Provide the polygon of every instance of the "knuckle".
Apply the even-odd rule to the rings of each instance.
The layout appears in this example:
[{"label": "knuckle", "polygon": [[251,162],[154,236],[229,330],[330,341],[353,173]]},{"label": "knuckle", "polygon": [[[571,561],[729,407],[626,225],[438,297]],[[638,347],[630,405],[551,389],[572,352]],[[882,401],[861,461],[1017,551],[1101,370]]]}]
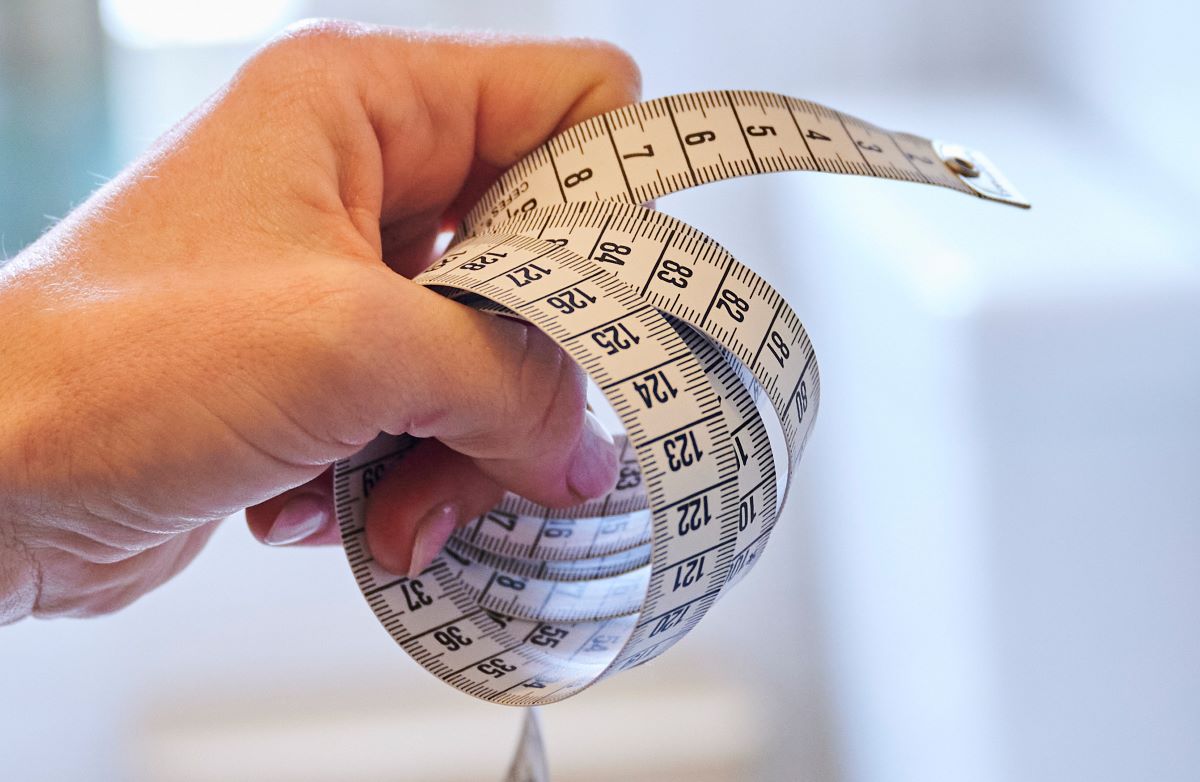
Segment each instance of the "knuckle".
[{"label": "knuckle", "polygon": [[367,26],[358,22],[320,18],[309,18],[294,23],[285,28],[266,45],[265,50],[273,50],[292,51],[301,53],[324,50],[341,45],[368,32]]},{"label": "knuckle", "polygon": [[609,41],[584,38],[578,42],[591,51],[600,62],[602,67],[622,90],[633,96],[640,95],[642,82],[641,69],[631,54],[621,47]]},{"label": "knuckle", "polygon": [[307,19],[290,25],[258,49],[244,67],[243,73],[248,79],[259,75],[275,84],[310,80],[331,69],[354,39],[367,34],[369,28],[358,23],[326,19]]}]

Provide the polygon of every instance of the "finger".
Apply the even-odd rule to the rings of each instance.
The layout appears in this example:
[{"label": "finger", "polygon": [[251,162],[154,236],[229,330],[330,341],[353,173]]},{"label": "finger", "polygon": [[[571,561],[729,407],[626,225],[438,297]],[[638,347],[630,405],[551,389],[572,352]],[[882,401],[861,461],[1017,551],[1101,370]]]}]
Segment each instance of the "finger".
[{"label": "finger", "polygon": [[[380,248],[380,224],[388,229],[413,217],[423,220],[448,213],[455,219],[500,172],[557,131],[585,118],[635,101],[640,93],[640,74],[629,56],[611,45],[585,40],[543,40],[474,34],[442,34],[323,21],[296,27],[264,49],[244,71],[237,84],[248,85],[255,99],[240,102],[244,111],[260,112],[264,99],[286,115],[292,128],[314,128],[315,133],[295,131],[283,171],[290,176],[298,154],[332,168],[324,182],[304,181],[305,200],[325,212],[342,209],[372,248]],[[325,142],[303,151],[295,147],[312,143],[313,136]]]},{"label": "finger", "polygon": [[[385,167],[382,217],[386,224],[429,205],[446,210],[459,195],[471,202],[499,174],[559,130],[600,113],[637,101],[640,94],[640,73],[631,58],[618,48],[598,41],[425,34],[418,38],[411,33],[385,30],[369,34],[371,60],[384,78],[362,81],[364,106],[374,124]],[[423,99],[417,116],[395,100],[395,82],[403,80],[415,85]],[[430,150],[416,173],[411,166],[413,146]],[[404,170],[389,170],[390,161],[407,161]],[[447,166],[456,176],[446,177]]]},{"label": "finger", "polygon": [[372,491],[367,504],[366,537],[373,558],[385,569],[398,574],[418,575],[440,551],[453,531],[497,505],[505,491],[471,459],[434,440],[424,440],[409,453],[399,467],[390,471]]},{"label": "finger", "polygon": [[342,419],[363,421],[364,430],[408,433],[420,437],[435,437],[459,453],[473,458],[483,472],[507,490],[551,506],[568,506],[607,492],[615,482],[619,465],[611,437],[586,410],[586,375],[548,336],[522,322],[479,312],[380,268],[364,286],[356,306],[333,317],[349,318],[335,357],[343,368],[325,374],[323,391],[347,406]]},{"label": "finger", "polygon": [[273,546],[296,545],[323,545],[340,543],[340,534],[335,521],[332,497],[332,469],[305,484],[288,490],[264,502],[247,508],[245,514],[250,531],[259,541]]}]

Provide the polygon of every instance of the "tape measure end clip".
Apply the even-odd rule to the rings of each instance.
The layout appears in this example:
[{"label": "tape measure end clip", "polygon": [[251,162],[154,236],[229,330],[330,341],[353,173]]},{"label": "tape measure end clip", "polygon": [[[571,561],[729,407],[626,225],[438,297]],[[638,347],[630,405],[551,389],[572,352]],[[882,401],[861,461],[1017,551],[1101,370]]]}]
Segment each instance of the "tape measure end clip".
[{"label": "tape measure end clip", "polygon": [[1031,208],[1031,204],[983,153],[963,146],[934,140],[932,146],[949,171],[955,175],[959,181],[980,197],[1026,209]]}]

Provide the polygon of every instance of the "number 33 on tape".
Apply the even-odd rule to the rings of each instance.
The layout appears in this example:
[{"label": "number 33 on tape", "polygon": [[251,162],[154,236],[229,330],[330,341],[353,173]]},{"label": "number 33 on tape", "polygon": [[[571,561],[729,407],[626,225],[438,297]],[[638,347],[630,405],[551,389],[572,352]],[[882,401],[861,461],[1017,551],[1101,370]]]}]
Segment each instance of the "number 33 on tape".
[{"label": "number 33 on tape", "polygon": [[[771,286],[705,234],[642,203],[682,189],[737,176],[785,170],[851,174],[929,184],[1024,208],[1029,205],[981,152],[880,128],[817,104],[771,93],[729,91],[686,94],[637,104],[588,120],[551,139],[507,171],[467,214],[447,253],[416,281],[484,312],[523,319],[545,332],[588,373],[623,423],[619,484],[608,496],[565,510],[549,510],[512,495],[455,535],[438,558],[416,578],[399,578],[375,566],[364,540],[365,505],[373,485],[411,449],[412,438],[383,436],[334,468],[337,515],[350,565],[372,609],[394,640],[431,673],[460,690],[495,703],[530,706],[559,701],[616,672],[649,661],[680,640],[761,556],[781,508],[820,404],[820,379],[814,350],[796,313]],[[761,409],[776,415],[785,455],[777,465]],[[512,778],[542,779],[537,761],[517,756]],[[535,724],[527,724],[521,747],[541,747]]]}]

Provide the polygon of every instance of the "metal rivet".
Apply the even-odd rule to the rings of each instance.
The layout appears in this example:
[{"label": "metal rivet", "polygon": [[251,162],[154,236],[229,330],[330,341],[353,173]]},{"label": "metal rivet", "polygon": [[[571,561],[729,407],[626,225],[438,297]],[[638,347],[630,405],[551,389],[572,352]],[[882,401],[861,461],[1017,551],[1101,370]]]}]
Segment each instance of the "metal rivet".
[{"label": "metal rivet", "polygon": [[945,160],[946,165],[953,171],[958,174],[965,177],[978,177],[980,172],[974,162],[961,156],[948,156]]}]

